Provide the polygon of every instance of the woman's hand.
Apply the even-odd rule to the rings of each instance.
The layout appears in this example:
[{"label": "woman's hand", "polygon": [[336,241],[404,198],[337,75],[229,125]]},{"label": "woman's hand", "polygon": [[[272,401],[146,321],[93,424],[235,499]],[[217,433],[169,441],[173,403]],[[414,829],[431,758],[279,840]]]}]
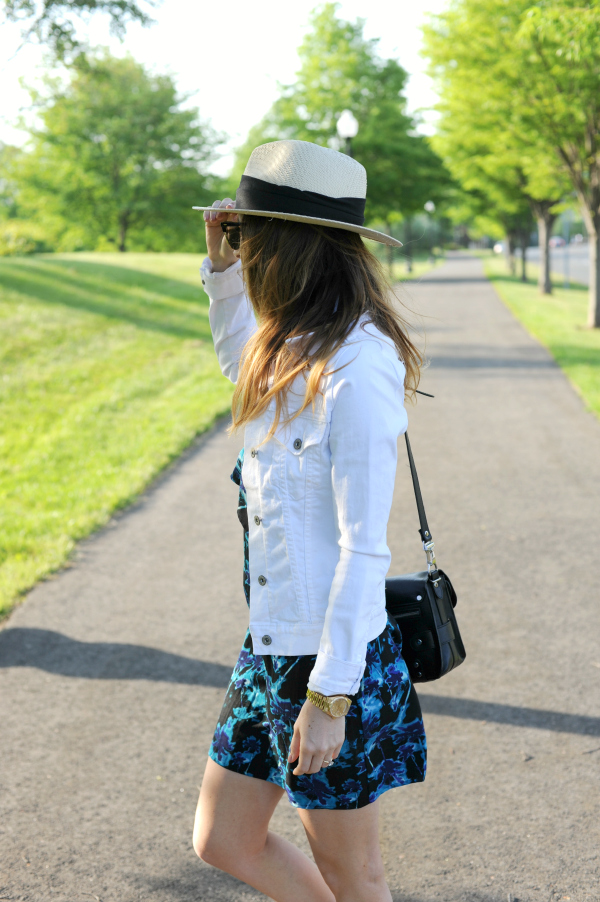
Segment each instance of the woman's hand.
[{"label": "woman's hand", "polygon": [[221,201],[217,200],[213,203],[213,210],[204,211],[204,215],[208,256],[211,262],[213,272],[222,272],[239,259],[239,253],[231,249],[221,228],[221,223],[228,220],[237,222],[237,215],[231,212],[234,208],[234,200],[227,198]]},{"label": "woman's hand", "polygon": [[323,766],[324,760],[334,760],[339,754],[345,738],[345,716],[333,718],[306,699],[295,724],[288,760],[291,764],[298,759],[298,763],[292,774],[297,775],[317,773]]}]

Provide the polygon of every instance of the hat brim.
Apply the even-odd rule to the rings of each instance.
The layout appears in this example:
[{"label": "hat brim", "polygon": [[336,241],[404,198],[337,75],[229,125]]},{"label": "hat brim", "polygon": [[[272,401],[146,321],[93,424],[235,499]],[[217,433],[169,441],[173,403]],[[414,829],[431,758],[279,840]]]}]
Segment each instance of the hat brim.
[{"label": "hat brim", "polygon": [[216,211],[220,213],[243,214],[286,220],[342,229],[354,232],[362,236],[392,247],[403,247],[402,242],[385,233],[375,230],[349,223],[345,223],[338,221],[300,215],[270,211],[232,208],[228,210],[214,207],[193,206],[192,210],[205,211]]}]

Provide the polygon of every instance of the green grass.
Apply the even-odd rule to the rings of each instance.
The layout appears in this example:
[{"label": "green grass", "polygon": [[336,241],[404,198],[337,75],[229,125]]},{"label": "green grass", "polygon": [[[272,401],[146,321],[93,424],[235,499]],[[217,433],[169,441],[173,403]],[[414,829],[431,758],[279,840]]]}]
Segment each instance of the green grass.
[{"label": "green grass", "polygon": [[172,254],[79,254],[0,259],[0,497],[0,616],[7,613],[24,590],[65,563],[76,542],[107,521],[112,513],[128,504],[151,479],[230,407],[231,387],[218,370],[208,323],[208,299],[201,288],[198,270],[202,256]]},{"label": "green grass", "polygon": [[[588,293],[587,286],[575,285],[568,289],[555,285],[552,295],[541,295],[534,280],[523,284],[519,278],[507,275],[505,260],[494,255],[483,257],[485,270],[503,300],[532,336],[539,340],[550,352],[563,370],[583,400],[587,408],[600,417],[600,331],[586,328]],[[530,266],[528,270],[530,277],[537,280],[537,267]]]}]

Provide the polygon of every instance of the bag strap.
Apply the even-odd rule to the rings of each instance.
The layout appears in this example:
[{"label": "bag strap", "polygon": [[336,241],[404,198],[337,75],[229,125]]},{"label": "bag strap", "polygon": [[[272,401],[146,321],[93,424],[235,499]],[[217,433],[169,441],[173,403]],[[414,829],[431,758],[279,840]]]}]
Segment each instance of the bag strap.
[{"label": "bag strap", "polygon": [[436,562],[433,538],[430,532],[428,524],[420,487],[418,476],[407,431],[405,438],[415,497],[420,523],[419,533],[425,550],[429,577],[436,587],[441,579]]}]

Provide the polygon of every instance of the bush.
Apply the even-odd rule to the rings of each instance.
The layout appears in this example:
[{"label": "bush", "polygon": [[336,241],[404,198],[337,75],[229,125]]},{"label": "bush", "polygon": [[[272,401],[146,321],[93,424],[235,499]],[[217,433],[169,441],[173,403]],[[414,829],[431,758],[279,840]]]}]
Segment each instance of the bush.
[{"label": "bush", "polygon": [[27,220],[10,219],[0,222],[0,256],[24,256],[51,250],[46,234],[43,228],[37,224]]}]

